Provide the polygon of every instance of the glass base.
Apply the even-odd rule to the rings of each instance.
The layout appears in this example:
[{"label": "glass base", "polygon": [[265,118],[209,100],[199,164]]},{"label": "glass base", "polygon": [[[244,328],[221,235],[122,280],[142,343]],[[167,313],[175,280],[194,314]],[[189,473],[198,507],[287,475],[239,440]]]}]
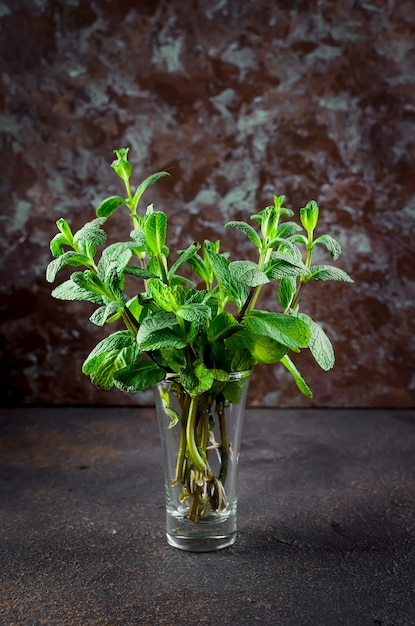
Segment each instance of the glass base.
[{"label": "glass base", "polygon": [[230,546],[235,543],[236,537],[236,513],[212,513],[205,519],[197,523],[188,520],[184,516],[167,512],[166,520],[167,522],[167,540],[170,545],[178,549],[195,552],[209,552],[219,550]]},{"label": "glass base", "polygon": [[185,537],[166,533],[167,541],[169,545],[182,550],[194,552],[207,552],[216,551],[230,546],[234,544],[236,539],[236,532],[229,535],[209,537]]}]

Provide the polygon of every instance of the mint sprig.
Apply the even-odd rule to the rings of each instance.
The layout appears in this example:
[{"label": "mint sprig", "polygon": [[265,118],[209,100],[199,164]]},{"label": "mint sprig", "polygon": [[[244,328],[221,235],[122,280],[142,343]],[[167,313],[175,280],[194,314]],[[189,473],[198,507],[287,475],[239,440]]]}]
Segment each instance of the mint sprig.
[{"label": "mint sprig", "polygon": [[[169,173],[157,172],[149,176],[133,191],[131,184],[133,169],[128,160],[129,148],[116,150],[112,168],[124,183],[126,196],[109,196],[97,208],[95,217],[74,234],[64,218],[57,221],[58,232],[49,244],[54,257],[47,269],[47,280],[52,283],[65,266],[76,268],[70,278],[54,289],[51,294],[58,299],[88,301],[99,306],[88,318],[99,327],[122,319],[130,342],[128,348],[116,345],[106,352],[93,350],[83,368],[96,385],[105,389],[116,386],[124,390],[135,391],[154,384],[155,379],[170,372],[176,372],[185,389],[193,396],[215,386],[220,371],[231,372],[238,363],[249,370],[257,364],[281,362],[291,373],[298,386],[301,378],[287,353],[309,348],[319,366],[326,371],[334,365],[334,351],[326,334],[318,323],[299,311],[300,298],[306,285],[313,280],[353,282],[347,272],[329,264],[312,265],[312,256],[316,246],[322,247],[334,261],[342,253],[339,243],[329,234],[314,235],[318,225],[319,207],[313,200],[300,210],[300,223],[293,221],[293,210],[284,207],[285,196],[274,196],[273,204],[252,215],[251,222],[231,221],[224,226],[239,231],[247,237],[256,252],[257,260],[232,258],[220,250],[220,241],[194,242],[174,256],[168,246],[168,216],[151,205],[139,213],[139,201],[146,190]],[[106,223],[122,206],[128,210],[132,220],[130,240],[106,245]],[[276,301],[282,309],[268,312],[257,308],[262,288],[270,283],[275,285]],[[137,280],[137,293],[126,294],[126,275]],[[310,396],[308,385],[300,383],[300,390]]]}]

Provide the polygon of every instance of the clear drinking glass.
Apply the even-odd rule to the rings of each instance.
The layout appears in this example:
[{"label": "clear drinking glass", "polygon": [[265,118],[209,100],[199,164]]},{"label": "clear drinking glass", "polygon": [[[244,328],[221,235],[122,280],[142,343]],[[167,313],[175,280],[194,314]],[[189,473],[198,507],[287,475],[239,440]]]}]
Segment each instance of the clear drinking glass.
[{"label": "clear drinking glass", "polygon": [[214,388],[193,398],[186,394],[175,376],[171,376],[154,386],[155,402],[161,438],[165,483],[167,539],[169,544],[180,549],[199,552],[217,550],[231,545],[235,542],[237,525],[237,489],[239,453],[247,393],[251,371],[231,373],[229,381],[219,384],[215,383]]}]

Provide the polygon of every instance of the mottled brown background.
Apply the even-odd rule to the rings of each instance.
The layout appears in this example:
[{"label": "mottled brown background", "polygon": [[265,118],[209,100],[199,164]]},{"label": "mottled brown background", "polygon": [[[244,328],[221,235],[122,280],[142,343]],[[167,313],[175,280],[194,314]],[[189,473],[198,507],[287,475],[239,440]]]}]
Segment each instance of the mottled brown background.
[{"label": "mottled brown background", "polygon": [[[1,125],[1,305],[2,395],[4,403],[133,404],[137,397],[95,390],[80,370],[83,359],[104,332],[87,322],[91,306],[53,301],[44,277],[55,220],[64,215],[76,228],[94,215],[94,207],[106,196],[124,192],[110,166],[113,149],[129,145],[139,180],[155,170],[168,169],[173,176],[148,192],[146,200],[169,212],[171,247],[178,248],[205,237],[222,237],[222,224],[230,219],[244,219],[271,202],[274,193],[287,195],[287,205],[297,210],[313,197],[322,209],[321,229],[340,239],[344,252],[338,263],[356,279],[354,286],[319,282],[305,294],[302,308],[324,324],[335,345],[337,364],[333,371],[324,375],[306,355],[296,360],[316,394],[312,402],[300,396],[290,378],[279,367],[257,368],[251,388],[250,403],[285,406],[413,406],[415,391],[414,341],[415,282],[414,251],[415,191],[414,140],[415,102],[415,5],[412,0],[325,1],[205,0],[134,1],[130,0],[10,0],[0,3]],[[227,232],[225,242],[234,253],[244,254],[245,237]],[[128,216],[114,227],[128,226]],[[151,402],[151,395],[143,394],[140,401]]]}]

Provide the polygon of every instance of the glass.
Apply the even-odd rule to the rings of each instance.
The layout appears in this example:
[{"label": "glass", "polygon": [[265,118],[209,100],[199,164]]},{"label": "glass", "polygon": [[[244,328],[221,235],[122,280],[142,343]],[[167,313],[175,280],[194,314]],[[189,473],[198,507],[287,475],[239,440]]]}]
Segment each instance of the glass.
[{"label": "glass", "polygon": [[231,545],[235,542],[237,525],[237,492],[238,464],[245,406],[251,371],[230,374],[229,381],[218,383],[210,390],[195,397],[190,397],[179,383],[177,377],[171,376],[154,386],[154,394],[162,446],[165,483],[167,539],[169,544],[180,549],[198,552],[217,550]]}]

